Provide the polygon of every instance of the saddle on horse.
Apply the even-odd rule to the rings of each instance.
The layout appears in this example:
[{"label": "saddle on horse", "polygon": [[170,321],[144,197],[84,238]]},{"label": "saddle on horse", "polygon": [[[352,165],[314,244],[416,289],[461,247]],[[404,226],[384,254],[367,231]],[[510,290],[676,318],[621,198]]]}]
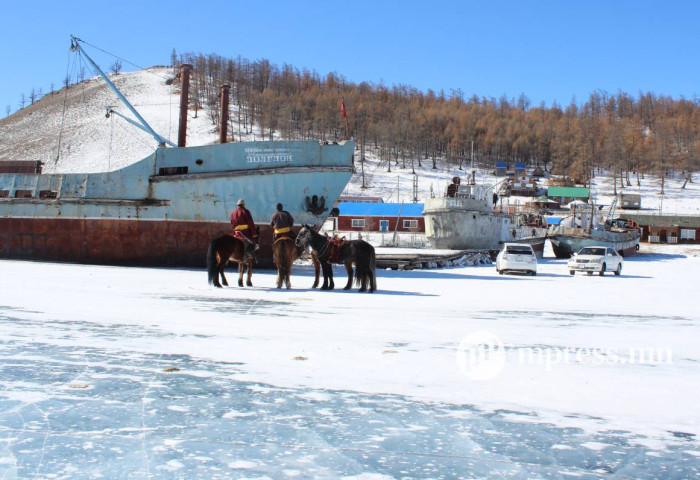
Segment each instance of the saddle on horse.
[{"label": "saddle on horse", "polygon": [[339,258],[340,252],[346,240],[345,237],[338,237],[336,234],[332,237],[328,237],[328,263],[339,263]]},{"label": "saddle on horse", "polygon": [[233,230],[233,236],[238,239],[244,242],[245,248],[245,254],[246,259],[250,259],[254,257],[254,252],[259,249],[258,245],[239,230]]}]

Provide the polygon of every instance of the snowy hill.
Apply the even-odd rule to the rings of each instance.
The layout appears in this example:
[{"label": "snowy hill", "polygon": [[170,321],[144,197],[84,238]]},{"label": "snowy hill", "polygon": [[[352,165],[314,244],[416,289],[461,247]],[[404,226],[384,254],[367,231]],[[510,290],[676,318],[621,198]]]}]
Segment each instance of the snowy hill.
[{"label": "snowy hill", "polygon": [[[100,77],[96,77],[45,96],[34,104],[0,121],[0,160],[39,160],[45,163],[44,172],[55,173],[107,171],[118,169],[142,159],[154,151],[157,143],[152,137],[115,115],[106,118],[105,106],[109,105],[128,117],[133,117]],[[433,171],[431,162],[424,162],[423,167],[416,167],[416,188],[414,192],[414,177],[410,168],[402,169],[393,165],[391,173],[370,150],[364,165],[356,164],[357,171],[346,189],[346,195],[380,196],[387,202],[420,202],[432,195],[441,195],[453,176],[468,177],[468,171],[445,167],[438,161],[438,169]],[[153,67],[142,71],[114,75],[110,77],[156,132],[172,141],[176,141],[178,126],[179,86],[177,82],[167,85],[166,81],[175,77],[173,68]],[[639,187],[634,183],[624,191],[641,194],[643,209],[671,214],[700,214],[700,187],[698,183],[689,183],[684,190],[679,189],[685,179],[679,171],[665,180],[665,195],[659,195],[660,181],[656,176],[646,176]],[[218,132],[207,110],[189,110],[187,145],[215,144],[218,140]],[[596,176],[592,191],[597,205],[609,205],[613,199],[613,188],[611,176]],[[477,182],[491,184],[499,180],[491,175],[492,166],[487,165],[477,169]],[[259,132],[241,136],[243,140],[260,139]],[[522,204],[528,199],[512,197],[505,202]]]}]

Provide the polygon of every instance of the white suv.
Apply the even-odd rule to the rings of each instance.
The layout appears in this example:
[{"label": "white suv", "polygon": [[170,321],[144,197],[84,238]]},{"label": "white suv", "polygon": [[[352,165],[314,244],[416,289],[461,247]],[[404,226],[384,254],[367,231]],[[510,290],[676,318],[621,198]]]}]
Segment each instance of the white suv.
[{"label": "white suv", "polygon": [[615,275],[620,275],[622,270],[623,258],[613,248],[604,246],[592,246],[582,248],[579,252],[570,258],[567,264],[570,275],[574,275],[576,271],[585,272],[589,275],[596,273],[602,276],[607,272],[613,271]]},{"label": "white suv", "polygon": [[503,248],[499,253],[496,260],[496,268],[498,273],[502,274],[506,272],[520,272],[527,273],[533,276],[537,274],[537,259],[532,247],[528,244],[510,243],[506,243]]}]

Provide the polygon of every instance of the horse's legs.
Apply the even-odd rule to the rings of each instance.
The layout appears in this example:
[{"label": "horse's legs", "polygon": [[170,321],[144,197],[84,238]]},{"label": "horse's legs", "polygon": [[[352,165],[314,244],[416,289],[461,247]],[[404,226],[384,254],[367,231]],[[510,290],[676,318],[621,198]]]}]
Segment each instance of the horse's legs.
[{"label": "horse's legs", "polygon": [[[226,266],[226,261],[221,261],[217,267],[217,274],[215,278],[214,285],[217,287],[221,288],[223,282],[223,285],[228,286],[227,280],[224,274],[225,264]],[[221,279],[221,284],[219,281],[219,276]]]},{"label": "horse's legs", "polygon": [[278,271],[276,283],[276,287],[279,289],[281,289],[282,285],[282,275],[278,267]]},{"label": "horse's legs", "polygon": [[357,276],[360,282],[360,287],[359,292],[365,292],[367,288],[368,278],[368,274],[366,270],[360,266],[356,266]]},{"label": "horse's legs", "polygon": [[348,275],[348,280],[346,285],[343,290],[348,290],[352,287],[353,273],[352,262],[347,262],[344,264]]},{"label": "horse's legs", "polygon": [[275,266],[277,267],[277,273],[276,286],[279,290],[282,286],[283,278],[283,274],[281,266],[279,264]]},{"label": "horse's legs", "polygon": [[333,265],[330,263],[327,264],[328,270],[329,285],[328,288],[329,290],[333,290],[334,288],[333,269]]},{"label": "horse's legs", "polygon": [[324,262],[322,266],[322,270],[324,279],[323,284],[320,290],[330,290],[334,289],[333,275],[332,270],[332,265],[326,262]]},{"label": "horse's legs", "polygon": [[239,265],[239,276],[238,283],[239,287],[243,287],[243,277],[245,268],[245,264],[242,262],[240,262]]},{"label": "horse's legs", "polygon": [[284,275],[284,281],[286,289],[290,289],[291,287],[291,274],[292,266],[294,259],[294,258],[290,252],[290,254],[288,258],[288,262],[286,265]]},{"label": "horse's legs", "polygon": [[316,252],[312,250],[311,256],[312,262],[314,266],[315,276],[315,280],[312,286],[312,288],[317,288],[319,283],[320,265]]},{"label": "horse's legs", "polygon": [[252,270],[253,262],[251,259],[247,264],[247,278],[246,285],[250,287],[252,287],[253,286],[252,281]]}]

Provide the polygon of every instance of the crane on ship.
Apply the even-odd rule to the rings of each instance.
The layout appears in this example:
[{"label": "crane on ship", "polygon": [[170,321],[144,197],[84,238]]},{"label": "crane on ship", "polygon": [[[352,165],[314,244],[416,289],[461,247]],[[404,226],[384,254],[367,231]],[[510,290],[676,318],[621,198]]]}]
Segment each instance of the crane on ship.
[{"label": "crane on ship", "polygon": [[126,120],[133,125],[147,132],[157,141],[160,146],[168,145],[174,147],[178,147],[178,145],[158,134],[146,121],[119,90],[104,72],[85,51],[79,43],[83,41],[71,34],[71,45],[70,50],[83,56],[88,63],[105,81],[118,97],[137,119],[136,121],[129,118],[122,114],[117,112],[111,107],[107,106],[107,117],[113,113]]}]

